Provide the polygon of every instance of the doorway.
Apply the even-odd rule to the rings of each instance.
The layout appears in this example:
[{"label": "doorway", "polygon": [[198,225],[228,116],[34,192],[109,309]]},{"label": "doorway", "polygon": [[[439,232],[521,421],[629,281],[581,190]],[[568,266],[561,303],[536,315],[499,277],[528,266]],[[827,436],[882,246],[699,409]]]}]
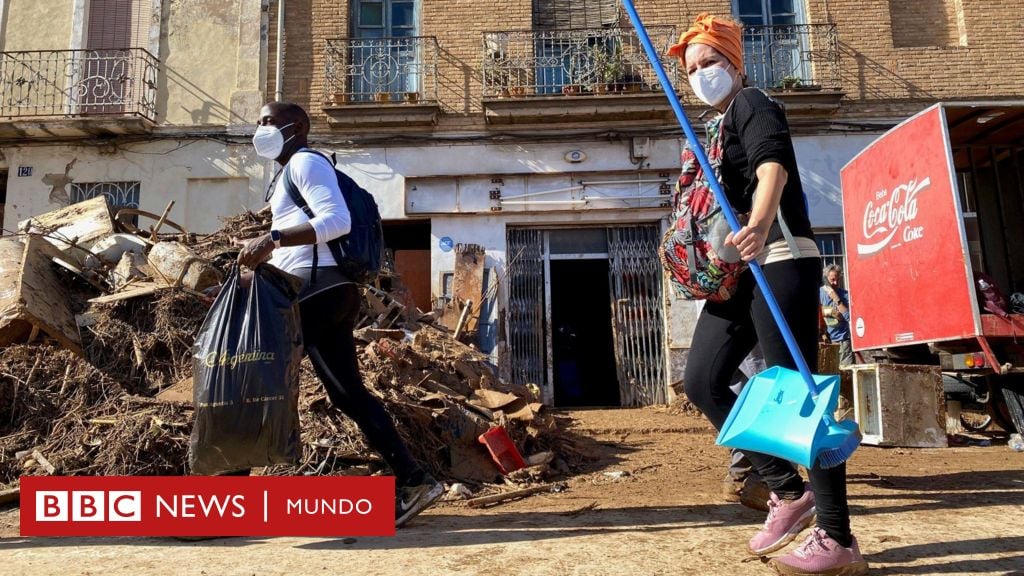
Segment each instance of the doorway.
[{"label": "doorway", "polygon": [[607,260],[556,260],[551,262],[551,312],[554,398],[556,406],[620,406],[620,402],[613,336],[609,281],[609,264]]},{"label": "doorway", "polygon": [[667,386],[662,289],[663,276],[656,250],[660,236],[658,225],[641,225],[562,229],[510,228],[507,234],[508,274],[504,330],[507,356],[506,372],[512,382],[524,385],[540,385],[544,402],[558,406],[640,406],[667,403]]},{"label": "doorway", "polygon": [[8,170],[0,170],[0,223],[1,225],[4,221],[8,180]]}]

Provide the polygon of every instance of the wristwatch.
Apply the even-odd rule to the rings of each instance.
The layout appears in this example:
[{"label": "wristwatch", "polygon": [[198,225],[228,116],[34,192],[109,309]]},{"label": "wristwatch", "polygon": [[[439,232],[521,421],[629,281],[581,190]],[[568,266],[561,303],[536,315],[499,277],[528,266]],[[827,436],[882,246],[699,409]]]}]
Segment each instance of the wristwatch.
[{"label": "wristwatch", "polygon": [[276,249],[277,248],[281,248],[281,243],[282,235],[279,230],[271,230],[270,233],[271,239]]}]

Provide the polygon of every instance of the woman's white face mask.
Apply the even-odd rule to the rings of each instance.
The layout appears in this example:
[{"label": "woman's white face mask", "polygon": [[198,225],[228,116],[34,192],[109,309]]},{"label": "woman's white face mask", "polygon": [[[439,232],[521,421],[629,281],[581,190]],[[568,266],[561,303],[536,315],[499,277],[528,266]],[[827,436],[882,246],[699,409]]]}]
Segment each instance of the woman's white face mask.
[{"label": "woman's white face mask", "polygon": [[734,84],[734,79],[728,70],[727,66],[716,65],[703,68],[695,71],[689,75],[689,81],[692,89],[697,97],[708,105],[714,107],[721,103],[732,91]]},{"label": "woman's white face mask", "polygon": [[294,138],[294,134],[286,140],[283,136],[282,130],[295,124],[291,123],[280,128],[272,125],[264,125],[258,126],[253,137],[253,145],[258,155],[263,158],[271,160],[275,160],[281,156],[286,142]]}]

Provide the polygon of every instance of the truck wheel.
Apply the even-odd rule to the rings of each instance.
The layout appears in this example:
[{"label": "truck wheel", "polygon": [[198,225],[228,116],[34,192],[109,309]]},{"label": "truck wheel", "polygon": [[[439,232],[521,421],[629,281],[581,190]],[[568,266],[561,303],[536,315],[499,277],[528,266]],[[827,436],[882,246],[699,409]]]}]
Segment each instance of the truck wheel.
[{"label": "truck wheel", "polygon": [[1004,401],[997,406],[993,402],[993,407],[1000,413],[997,422],[1008,432],[1016,432],[1024,434],[1024,386],[1020,383],[1001,385],[1001,396]]}]

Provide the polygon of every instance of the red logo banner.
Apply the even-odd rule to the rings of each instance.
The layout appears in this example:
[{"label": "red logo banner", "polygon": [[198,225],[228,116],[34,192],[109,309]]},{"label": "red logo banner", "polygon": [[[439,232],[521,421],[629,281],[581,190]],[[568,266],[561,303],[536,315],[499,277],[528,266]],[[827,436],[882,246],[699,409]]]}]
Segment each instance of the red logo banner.
[{"label": "red logo banner", "polygon": [[390,536],[394,534],[395,477],[289,477],[189,476],[185,477],[21,477],[21,536]]}]

